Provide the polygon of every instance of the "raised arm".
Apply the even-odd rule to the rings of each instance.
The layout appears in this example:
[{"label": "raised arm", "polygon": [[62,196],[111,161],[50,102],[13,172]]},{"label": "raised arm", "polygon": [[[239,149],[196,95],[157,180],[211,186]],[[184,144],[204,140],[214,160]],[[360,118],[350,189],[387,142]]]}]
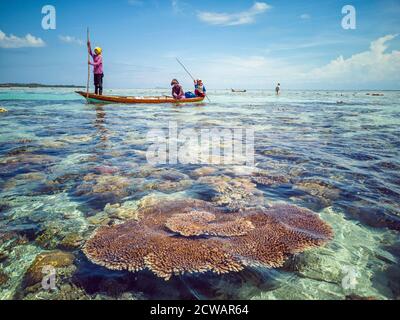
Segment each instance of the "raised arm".
[{"label": "raised arm", "polygon": [[87,43],[88,51],[89,55],[93,57],[93,53],[91,48],[91,44],[89,40]]}]

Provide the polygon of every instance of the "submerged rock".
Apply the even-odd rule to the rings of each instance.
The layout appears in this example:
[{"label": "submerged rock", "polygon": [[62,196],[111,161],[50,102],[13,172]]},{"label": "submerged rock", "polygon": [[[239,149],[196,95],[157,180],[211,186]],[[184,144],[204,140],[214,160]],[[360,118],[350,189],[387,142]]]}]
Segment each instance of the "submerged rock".
[{"label": "submerged rock", "polygon": [[206,166],[207,167],[203,167],[196,169],[190,173],[190,176],[196,179],[197,179],[204,176],[210,176],[217,172],[218,170],[218,169],[214,167],[210,167]]},{"label": "submerged rock", "polygon": [[328,207],[332,205],[333,201],[339,199],[341,191],[337,188],[330,184],[320,180],[304,180],[296,183],[295,188],[300,190],[308,194],[310,199],[307,198],[307,196],[300,196],[300,198],[307,202],[316,202],[316,205],[322,208]]},{"label": "submerged rock", "polygon": [[97,214],[89,217],[87,218],[87,222],[92,225],[97,225],[95,226],[102,225],[108,225],[111,220],[105,212],[101,212]]},{"label": "submerged rock", "polygon": [[63,250],[75,250],[81,247],[82,244],[84,240],[83,236],[77,233],[72,233],[68,234],[62,239],[58,245],[59,248]]},{"label": "submerged rock", "polygon": [[0,202],[0,213],[4,212],[10,209],[12,207],[6,202]]},{"label": "submerged rock", "polygon": [[339,198],[340,194],[340,190],[332,185],[322,181],[318,180],[302,180],[304,181],[297,182],[295,185],[297,188],[310,194],[314,196],[321,197],[328,200],[335,200]]},{"label": "submerged rock", "polygon": [[259,176],[255,176],[251,177],[252,182],[253,182],[259,185],[266,186],[274,186],[279,185],[286,184],[290,182],[290,181],[291,180],[284,176],[272,175],[257,175]]},{"label": "submerged rock", "polygon": [[7,157],[15,156],[26,153],[30,153],[36,150],[37,148],[30,147],[26,146],[20,146],[22,147],[18,147],[14,148],[8,152],[6,154]]},{"label": "submerged rock", "polygon": [[83,300],[89,300],[93,298],[89,295],[82,289],[78,287],[73,284],[66,283],[59,286],[58,290],[52,290],[48,291],[40,290],[42,291],[27,294],[23,299],[26,300],[66,300],[70,301]]},{"label": "submerged rock", "polygon": [[107,204],[104,209],[104,213],[105,213],[107,217],[114,219],[125,220],[134,219],[138,219],[137,210],[138,204],[134,201],[130,201],[122,204],[117,204],[111,205],[113,204]]},{"label": "submerged rock", "polygon": [[0,287],[7,283],[10,278],[5,272],[0,269]]},{"label": "submerged rock", "polygon": [[34,285],[41,282],[44,274],[42,272],[44,267],[50,266],[56,269],[70,267],[73,263],[75,258],[73,254],[65,252],[58,250],[55,251],[47,252],[39,254],[28,269],[25,275],[23,282],[23,287],[26,288]]},{"label": "submerged rock", "polygon": [[104,194],[109,193],[113,194],[119,197],[123,197],[128,195],[128,188],[130,185],[130,180],[124,177],[116,175],[104,175],[88,174],[83,178],[83,182],[77,189],[78,196],[79,195]]},{"label": "submerged rock", "polygon": [[179,181],[166,181],[147,183],[144,187],[145,190],[156,190],[162,192],[168,193],[172,193],[182,191],[187,189],[190,188],[194,181],[190,180],[181,180]]},{"label": "submerged rock", "polygon": [[55,158],[50,156],[30,153],[22,153],[24,154],[19,154],[15,156],[6,157],[0,159],[0,165],[7,165],[14,164],[21,165],[25,164],[36,165],[44,165],[49,164],[55,161]]},{"label": "submerged rock", "polygon": [[7,252],[1,251],[0,252],[0,263],[1,263],[7,260],[8,256],[9,256]]},{"label": "submerged rock", "polygon": [[2,187],[6,190],[14,189],[13,188],[26,185],[27,184],[33,182],[42,182],[46,181],[46,177],[43,173],[37,172],[31,172],[33,173],[20,174],[8,180],[7,181]]},{"label": "submerged rock", "polygon": [[93,140],[93,137],[86,135],[76,135],[72,136],[65,136],[57,140],[59,141],[68,143],[73,144],[85,143],[89,142]]},{"label": "submerged rock", "polygon": [[40,246],[45,249],[55,249],[57,246],[59,242],[59,237],[62,231],[62,226],[52,225],[50,226],[49,226],[36,238],[35,242]]},{"label": "submerged rock", "polygon": [[118,167],[108,166],[99,166],[95,168],[96,172],[98,172],[100,174],[109,175],[114,174],[120,171]]}]

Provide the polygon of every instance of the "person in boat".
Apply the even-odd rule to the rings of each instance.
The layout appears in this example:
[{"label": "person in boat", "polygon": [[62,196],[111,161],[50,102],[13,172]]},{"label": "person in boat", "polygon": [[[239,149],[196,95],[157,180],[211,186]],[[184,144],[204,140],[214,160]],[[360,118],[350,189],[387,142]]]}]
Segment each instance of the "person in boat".
[{"label": "person in boat", "polygon": [[277,95],[281,94],[280,93],[280,83],[278,83],[276,89],[275,88],[276,94]]},{"label": "person in boat", "polygon": [[206,95],[206,89],[201,79],[199,79],[194,81],[195,87],[195,95],[198,97],[205,97]]},{"label": "person in boat", "polygon": [[173,79],[171,82],[172,90],[172,95],[174,99],[178,100],[183,99],[185,98],[185,94],[183,89],[181,85],[179,83],[177,79]]},{"label": "person in boat", "polygon": [[94,78],[95,94],[102,95],[103,91],[103,77],[104,79],[103,68],[102,50],[99,46],[94,49],[94,53],[92,52],[91,45],[90,41],[87,42],[88,50],[88,51],[93,60],[93,62],[92,63],[89,59],[88,64],[93,66]]}]

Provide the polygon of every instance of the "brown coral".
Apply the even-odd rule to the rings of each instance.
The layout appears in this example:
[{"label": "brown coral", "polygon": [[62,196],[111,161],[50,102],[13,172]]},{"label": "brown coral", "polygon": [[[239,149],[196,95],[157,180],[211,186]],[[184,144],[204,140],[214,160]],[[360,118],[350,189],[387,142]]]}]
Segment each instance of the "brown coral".
[{"label": "brown coral", "polygon": [[83,179],[83,183],[77,187],[77,194],[80,195],[105,194],[107,193],[122,197],[128,195],[128,190],[127,190],[130,185],[130,180],[124,177],[116,175],[105,175],[87,174]]},{"label": "brown coral", "polygon": [[172,231],[184,236],[196,236],[205,235],[225,237],[238,236],[244,235],[254,228],[253,224],[249,221],[242,218],[239,218],[235,220],[223,221],[225,219],[220,219],[220,221],[216,221],[216,216],[212,213],[196,211],[184,214],[176,214],[174,215],[166,221],[166,227]]},{"label": "brown coral", "polygon": [[309,210],[287,205],[277,205],[267,209],[255,209],[244,212],[225,213],[205,201],[186,199],[153,204],[139,209],[140,221],[133,220],[110,227],[100,227],[84,246],[84,253],[92,262],[114,270],[124,270],[137,271],[147,267],[158,276],[168,280],[171,276],[186,273],[211,271],[217,273],[237,272],[249,265],[260,265],[268,267],[281,267],[287,255],[321,245],[332,237],[332,229]]},{"label": "brown coral", "polygon": [[283,176],[275,176],[273,175],[269,176],[265,176],[259,175],[261,176],[254,176],[251,178],[253,182],[260,185],[269,186],[285,184],[289,182],[289,179]]}]

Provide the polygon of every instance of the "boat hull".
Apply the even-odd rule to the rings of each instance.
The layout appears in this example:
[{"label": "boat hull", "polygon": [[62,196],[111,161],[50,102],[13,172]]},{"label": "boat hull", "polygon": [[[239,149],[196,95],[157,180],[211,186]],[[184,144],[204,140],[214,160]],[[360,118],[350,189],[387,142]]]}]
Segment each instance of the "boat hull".
[{"label": "boat hull", "polygon": [[80,95],[86,99],[90,103],[99,104],[112,103],[135,104],[178,104],[195,103],[199,103],[203,101],[204,97],[189,98],[185,99],[177,100],[170,97],[165,96],[153,97],[140,97],[120,96],[116,96],[98,95],[91,93],[87,94],[86,92],[80,91],[75,92]]}]

